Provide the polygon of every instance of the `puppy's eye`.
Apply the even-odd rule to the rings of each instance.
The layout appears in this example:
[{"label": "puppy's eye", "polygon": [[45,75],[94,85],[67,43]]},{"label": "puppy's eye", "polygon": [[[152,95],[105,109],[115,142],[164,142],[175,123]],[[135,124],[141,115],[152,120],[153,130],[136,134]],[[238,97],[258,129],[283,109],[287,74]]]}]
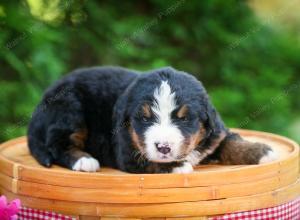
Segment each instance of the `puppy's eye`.
[{"label": "puppy's eye", "polygon": [[188,116],[188,107],[185,105],[183,105],[183,106],[179,108],[178,112],[176,112],[175,118],[179,121],[183,122],[187,122],[189,120],[187,116]]},{"label": "puppy's eye", "polygon": [[188,121],[188,117],[186,116],[178,118],[179,120],[183,122],[187,122]]},{"label": "puppy's eye", "polygon": [[142,109],[140,111],[140,115],[143,122],[149,122],[151,118],[151,110],[149,105],[148,104],[144,104],[142,107]]},{"label": "puppy's eye", "polygon": [[149,122],[150,120],[151,119],[144,116],[142,118],[143,123],[144,122]]}]

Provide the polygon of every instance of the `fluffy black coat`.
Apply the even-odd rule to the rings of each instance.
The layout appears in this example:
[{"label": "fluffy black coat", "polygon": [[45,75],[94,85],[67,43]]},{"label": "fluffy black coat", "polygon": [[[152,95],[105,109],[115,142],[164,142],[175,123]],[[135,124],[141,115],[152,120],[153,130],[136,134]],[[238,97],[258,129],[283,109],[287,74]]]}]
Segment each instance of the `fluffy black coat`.
[{"label": "fluffy black coat", "polygon": [[[132,128],[136,132],[138,139],[143,143],[143,134],[150,122],[144,122],[137,108],[142,103],[148,103],[153,102],[153,92],[162,80],[168,80],[176,92],[176,99],[179,104],[187,103],[191,111],[188,122],[175,118],[174,122],[185,138],[201,129],[204,131],[195,148],[201,155],[198,162],[204,161],[212,154],[214,158],[222,159],[220,152],[225,155],[227,154],[221,150],[228,147],[224,141],[232,141],[228,130],[210,102],[205,90],[199,81],[192,76],[169,67],[159,69],[142,74],[134,71],[118,67],[96,67],[76,70],[57,82],[47,90],[32,116],[28,131],[28,140],[30,151],[40,164],[49,167],[54,163],[71,169],[78,160],[83,156],[96,158],[102,166],[107,166],[134,173],[151,173],[172,172],[172,168],[182,166],[183,161],[174,161],[166,163],[157,163],[146,159],[140,160],[140,155],[135,154],[136,148],[131,133]],[[271,149],[264,145],[256,149],[257,157],[249,161],[245,155],[240,156],[237,163],[258,163],[260,158],[266,155]],[[235,159],[231,159],[231,163],[235,164]],[[236,151],[229,149],[231,154]],[[246,158],[242,160],[241,156]]]},{"label": "fluffy black coat", "polygon": [[32,116],[28,131],[28,142],[32,155],[43,165],[48,167],[55,163],[71,168],[73,162],[71,157],[69,162],[63,153],[73,144],[69,137],[73,133],[85,127],[88,131],[88,137],[85,141],[85,151],[96,157],[104,166],[116,167],[115,152],[112,142],[113,127],[112,120],[113,108],[118,97],[124,92],[127,87],[137,76],[135,72],[120,68],[111,68],[89,68],[76,70],[50,87],[45,93],[40,104],[38,106]]}]

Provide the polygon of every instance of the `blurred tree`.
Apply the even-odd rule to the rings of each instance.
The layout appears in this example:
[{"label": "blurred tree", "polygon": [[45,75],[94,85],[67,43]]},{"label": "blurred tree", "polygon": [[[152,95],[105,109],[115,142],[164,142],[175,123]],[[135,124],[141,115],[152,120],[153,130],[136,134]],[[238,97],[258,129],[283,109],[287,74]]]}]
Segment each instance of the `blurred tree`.
[{"label": "blurred tree", "polygon": [[45,1],[39,0],[1,1],[0,6],[0,64],[1,68],[0,89],[0,141],[26,134],[26,126],[34,107],[38,102],[44,89],[68,71],[82,66],[105,65],[118,65],[141,70],[146,70],[168,65],[194,74],[205,84],[216,106],[229,126],[258,129],[289,135],[288,127],[300,106],[299,98],[300,82],[299,70],[300,48],[298,39],[292,35],[268,26],[268,22],[257,18],[244,0],[215,0],[207,1],[165,0],[126,1],[122,2],[114,0],[103,1],[65,0]]}]

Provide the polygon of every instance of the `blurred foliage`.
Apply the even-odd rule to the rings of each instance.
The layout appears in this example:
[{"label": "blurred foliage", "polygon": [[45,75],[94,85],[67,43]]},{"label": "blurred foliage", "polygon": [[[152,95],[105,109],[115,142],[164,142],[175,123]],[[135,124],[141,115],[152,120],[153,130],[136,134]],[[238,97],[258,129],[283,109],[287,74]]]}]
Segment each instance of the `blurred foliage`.
[{"label": "blurred foliage", "polygon": [[194,74],[202,81],[228,126],[262,130],[273,132],[299,138],[293,127],[299,129],[299,126],[289,126],[295,122],[300,105],[299,93],[300,89],[300,53],[299,38],[290,32],[279,30],[270,26],[268,21],[256,17],[246,1],[238,0],[214,0],[206,1],[168,0],[122,1],[110,0],[106,1],[62,0],[45,1],[41,0],[6,1],[2,0],[0,4],[0,75],[0,141],[26,134],[26,127],[32,112],[46,87],[72,69],[85,66],[104,65],[118,65],[141,70],[146,70],[168,65]]},{"label": "blurred foliage", "polygon": [[[252,9],[254,9],[256,14],[262,19],[267,19],[271,17],[273,17],[273,18],[270,22],[271,25],[274,25],[275,28],[281,28],[283,25],[285,29],[290,28],[289,32],[290,31],[298,32],[297,31],[299,30],[295,26],[299,26],[300,22],[300,15],[299,11],[300,9],[300,1],[296,0],[287,0],[289,1],[281,0],[252,0],[249,2]],[[274,16],[274,11],[276,11],[276,16]]]}]

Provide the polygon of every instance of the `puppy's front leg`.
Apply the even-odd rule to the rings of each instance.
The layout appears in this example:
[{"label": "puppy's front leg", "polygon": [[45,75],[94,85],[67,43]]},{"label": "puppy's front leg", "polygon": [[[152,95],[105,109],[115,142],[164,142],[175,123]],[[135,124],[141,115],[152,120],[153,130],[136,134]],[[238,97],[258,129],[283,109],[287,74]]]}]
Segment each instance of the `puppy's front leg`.
[{"label": "puppy's front leg", "polygon": [[218,156],[222,164],[240,165],[251,164],[260,164],[270,162],[276,160],[278,156],[268,145],[261,143],[255,142],[250,142],[245,140],[235,133],[229,133],[226,137],[221,143],[218,150]]}]

